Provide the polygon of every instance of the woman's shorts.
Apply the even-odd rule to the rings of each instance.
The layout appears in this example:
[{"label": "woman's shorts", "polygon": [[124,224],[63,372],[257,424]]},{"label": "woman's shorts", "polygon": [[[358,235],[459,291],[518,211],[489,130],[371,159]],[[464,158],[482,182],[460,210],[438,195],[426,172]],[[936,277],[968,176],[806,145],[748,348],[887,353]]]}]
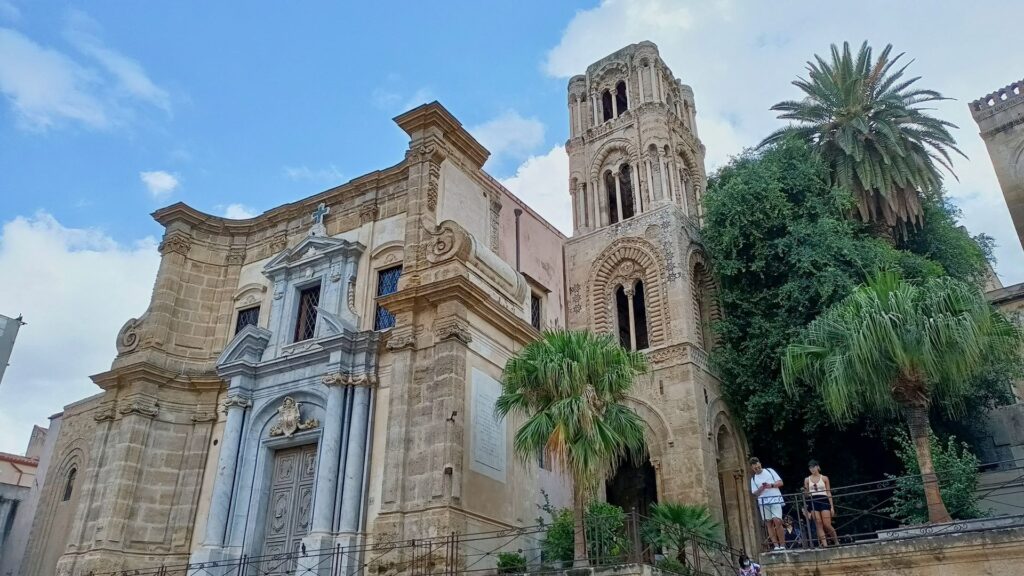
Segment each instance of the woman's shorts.
[{"label": "woman's shorts", "polygon": [[830,511],[832,507],[829,500],[826,496],[812,496],[810,500],[810,510],[819,512],[824,511]]}]

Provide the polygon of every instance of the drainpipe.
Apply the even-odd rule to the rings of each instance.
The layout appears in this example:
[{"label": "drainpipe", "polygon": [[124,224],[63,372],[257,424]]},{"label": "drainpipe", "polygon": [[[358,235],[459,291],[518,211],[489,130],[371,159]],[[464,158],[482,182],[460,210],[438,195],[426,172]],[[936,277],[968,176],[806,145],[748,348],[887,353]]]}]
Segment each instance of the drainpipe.
[{"label": "drainpipe", "polygon": [[515,221],[515,257],[516,271],[520,273],[520,218],[523,212],[520,208],[514,209]]}]

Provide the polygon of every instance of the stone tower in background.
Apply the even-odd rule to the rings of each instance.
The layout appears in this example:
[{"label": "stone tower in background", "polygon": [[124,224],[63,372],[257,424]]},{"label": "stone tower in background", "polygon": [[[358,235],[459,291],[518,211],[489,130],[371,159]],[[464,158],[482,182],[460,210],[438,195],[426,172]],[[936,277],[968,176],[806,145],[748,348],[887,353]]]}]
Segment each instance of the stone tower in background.
[{"label": "stone tower in background", "polygon": [[1019,239],[1024,246],[1024,79],[1005,87],[970,103],[970,110],[984,140]]},{"label": "stone tower in background", "polygon": [[625,463],[606,486],[609,502],[645,513],[652,502],[707,503],[723,523],[732,546],[754,549],[752,512],[745,476],[746,443],[720,395],[718,379],[708,365],[706,352],[715,342],[709,325],[719,316],[715,283],[700,242],[701,198],[705,188],[704,147],[698,138],[693,90],[672,75],[653,43],[643,42],[625,47],[589,66],[585,74],[571,78],[567,89],[571,136],[566,146],[570,161],[569,179],[575,230],[565,247],[568,327],[613,334],[625,347],[648,352],[652,374],[639,385],[631,404],[648,424],[649,460],[639,467]]}]

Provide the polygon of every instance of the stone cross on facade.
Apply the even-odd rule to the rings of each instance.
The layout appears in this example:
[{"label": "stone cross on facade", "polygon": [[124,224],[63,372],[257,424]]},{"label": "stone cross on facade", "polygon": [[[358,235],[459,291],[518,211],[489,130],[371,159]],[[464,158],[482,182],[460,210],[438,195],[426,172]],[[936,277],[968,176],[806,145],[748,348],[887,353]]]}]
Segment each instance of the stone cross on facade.
[{"label": "stone cross on facade", "polygon": [[326,236],[326,228],[324,224],[324,219],[326,215],[330,213],[330,207],[325,206],[324,202],[321,202],[311,216],[311,220],[313,223],[309,232],[309,236]]}]

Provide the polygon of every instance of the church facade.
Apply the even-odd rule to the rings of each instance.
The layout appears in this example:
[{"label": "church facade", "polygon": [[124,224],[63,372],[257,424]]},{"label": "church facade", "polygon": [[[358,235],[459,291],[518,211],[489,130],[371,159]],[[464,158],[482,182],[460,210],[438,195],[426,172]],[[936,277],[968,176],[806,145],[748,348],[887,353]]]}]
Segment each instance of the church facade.
[{"label": "church facade", "polygon": [[568,484],[539,461],[524,462],[511,452],[516,422],[495,420],[493,410],[505,361],[547,328],[570,327],[614,334],[624,346],[648,353],[652,367],[629,402],[648,424],[648,462],[620,467],[601,497],[641,513],[653,502],[706,502],[723,522],[732,545],[752,549],[754,520],[744,480],[745,443],[719,396],[718,382],[706,359],[716,315],[715,284],[700,246],[700,201],[706,182],[692,90],[672,75],[653,44],[644,41],[607,56],[568,82],[570,189],[575,233],[568,239],[482,170],[489,154],[440,103],[425,104],[394,119],[410,140],[400,163],[247,220],[226,220],[177,203],[153,214],[164,228],[160,266],[149,308],[120,331],[112,370],[92,377],[102,392],[64,409],[21,575],[82,574],[217,561],[288,552],[488,531],[532,524],[545,497],[556,505],[568,505]]}]

